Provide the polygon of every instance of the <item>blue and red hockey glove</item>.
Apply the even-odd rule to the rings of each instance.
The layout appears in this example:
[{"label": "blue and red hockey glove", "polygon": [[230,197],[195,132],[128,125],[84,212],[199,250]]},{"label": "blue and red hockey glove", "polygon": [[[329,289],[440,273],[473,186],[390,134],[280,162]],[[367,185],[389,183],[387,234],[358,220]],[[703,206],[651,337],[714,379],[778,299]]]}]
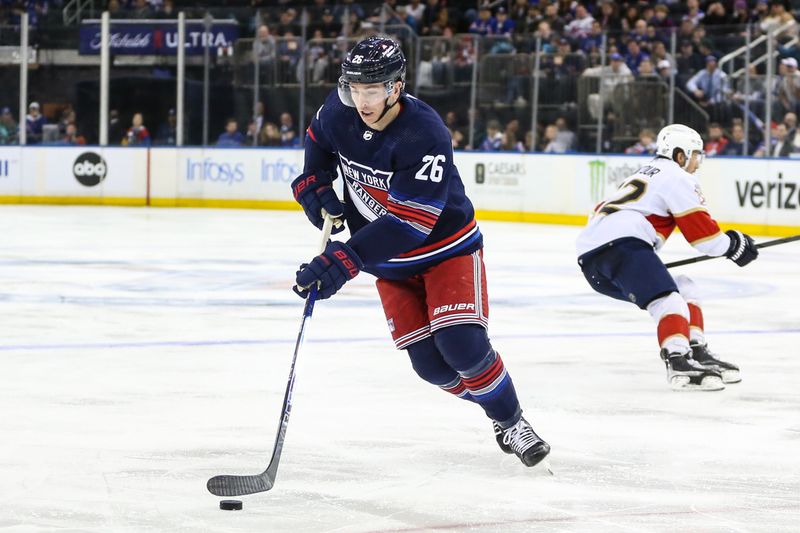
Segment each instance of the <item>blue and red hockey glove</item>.
[{"label": "blue and red hockey glove", "polygon": [[[332,187],[333,177],[329,172],[320,171],[318,172],[305,172],[295,179],[291,185],[294,197],[303,208],[306,215],[313,225],[322,230],[324,220],[322,213],[323,208],[332,218],[341,218],[343,214],[343,206]],[[335,234],[345,229],[343,224],[338,224],[333,229],[331,233]]]},{"label": "blue and red hockey glove", "polygon": [[310,287],[315,283],[319,283],[318,294],[317,298],[321,300],[331,297],[348,281],[354,278],[363,268],[363,263],[356,253],[346,243],[338,241],[330,241],[322,254],[314,258],[310,263],[301,265],[296,275],[296,286],[292,289],[304,299],[308,296]]}]

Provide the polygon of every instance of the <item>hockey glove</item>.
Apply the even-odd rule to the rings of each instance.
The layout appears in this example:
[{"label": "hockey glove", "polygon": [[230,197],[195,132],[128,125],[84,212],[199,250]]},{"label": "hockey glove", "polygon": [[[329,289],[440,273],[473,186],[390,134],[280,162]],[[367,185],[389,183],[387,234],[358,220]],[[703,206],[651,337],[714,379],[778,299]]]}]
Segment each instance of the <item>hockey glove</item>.
[{"label": "hockey glove", "polygon": [[742,267],[750,263],[758,257],[758,250],[755,246],[753,239],[748,235],[735,230],[729,230],[725,233],[730,237],[731,242],[729,247],[725,254],[725,257],[735,262],[738,266]]},{"label": "hockey glove", "polygon": [[348,281],[354,278],[363,267],[363,263],[356,253],[346,243],[337,241],[330,241],[322,254],[313,259],[310,263],[301,265],[296,276],[296,286],[292,289],[304,299],[308,296],[310,287],[315,283],[319,283],[318,294],[317,298],[321,300],[331,297]]},{"label": "hockey glove", "polygon": [[[326,171],[303,173],[291,183],[294,198],[303,208],[306,215],[313,225],[322,230],[324,220],[322,214],[323,208],[332,218],[339,218],[343,216],[343,206],[332,187],[333,177]],[[336,224],[332,231],[333,235],[344,230],[344,224]]]}]

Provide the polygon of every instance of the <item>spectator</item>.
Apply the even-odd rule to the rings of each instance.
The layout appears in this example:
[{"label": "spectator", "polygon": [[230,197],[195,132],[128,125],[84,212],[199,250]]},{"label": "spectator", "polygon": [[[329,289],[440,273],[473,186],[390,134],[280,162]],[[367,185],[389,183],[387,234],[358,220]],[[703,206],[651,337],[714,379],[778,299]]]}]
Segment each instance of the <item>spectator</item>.
[{"label": "spectator", "polygon": [[557,130],[556,140],[564,146],[566,151],[572,151],[576,145],[576,134],[568,128],[567,120],[563,117],[558,117],[555,122]]},{"label": "spectator", "polygon": [[515,22],[509,18],[505,8],[501,6],[497,8],[496,14],[495,18],[491,19],[490,26],[492,35],[511,37],[515,29]]},{"label": "spectator", "polygon": [[693,26],[697,27],[701,23],[705,16],[705,13],[700,9],[699,0],[686,0],[687,13],[683,16],[683,20],[687,20],[691,22]]},{"label": "spectator", "polygon": [[58,130],[59,134],[63,136],[66,132],[67,126],[71,123],[76,123],[76,115],[74,110],[71,105],[68,104],[61,112],[61,117],[58,124]]},{"label": "spectator", "polygon": [[717,60],[715,56],[711,55],[706,57],[706,68],[698,72],[687,82],[686,87],[695,97],[701,105],[705,107],[714,104],[720,104],[724,102],[731,92],[728,82],[727,75],[721,70],[717,68]]},{"label": "spectator", "polygon": [[329,7],[325,7],[322,11],[321,20],[314,29],[318,30],[322,33],[323,37],[328,39],[335,38],[341,34],[342,28],[341,23],[335,20],[332,9]]},{"label": "spectator", "polygon": [[779,67],[779,74],[776,84],[775,91],[777,99],[776,106],[774,111],[778,116],[791,112],[795,113],[800,112],[800,72],[798,72],[798,61],[793,57],[788,57],[781,60]]},{"label": "spectator", "polygon": [[256,125],[257,131],[262,131],[265,120],[265,106],[263,101],[258,101],[255,106],[254,112],[253,121]]},{"label": "spectator", "polygon": [[722,151],[720,155],[729,156],[735,156],[750,155],[745,152],[745,137],[743,125],[740,123],[734,123],[731,129],[731,139]]},{"label": "spectator", "polygon": [[111,109],[109,112],[108,137],[109,143],[113,144],[122,143],[125,133],[121,122],[119,118],[119,112],[115,109]]},{"label": "spectator", "polygon": [[259,130],[255,121],[251,119],[248,123],[247,131],[245,135],[244,145],[249,146],[256,146],[258,142]]},{"label": "spectator", "polygon": [[499,121],[492,119],[487,124],[486,131],[486,135],[483,141],[479,146],[478,149],[484,151],[499,151],[503,141],[503,136]]},{"label": "spectator", "polygon": [[26,144],[39,144],[42,142],[43,132],[43,127],[47,122],[44,116],[40,114],[40,107],[38,103],[34,101],[29,104],[28,113],[26,117]]},{"label": "spectator", "polygon": [[724,135],[721,125],[715,122],[711,122],[708,127],[708,139],[705,143],[704,147],[705,155],[710,157],[722,154],[724,151],[729,141]]},{"label": "spectator", "polygon": [[143,117],[141,113],[134,113],[132,120],[132,126],[128,129],[125,137],[123,140],[123,144],[129,146],[150,146],[151,142],[151,138],[148,130],[143,123]]},{"label": "spectator", "polygon": [[603,67],[595,67],[586,69],[583,73],[583,76],[600,78],[599,85],[599,93],[588,94],[587,105],[591,116],[596,119],[601,115],[602,111],[600,104],[602,95],[603,108],[609,108],[610,99],[616,86],[621,83],[628,83],[633,81],[633,76],[628,66],[624,63],[621,55],[613,52],[610,56],[610,65]]},{"label": "spectator", "polygon": [[290,83],[298,79],[296,75],[301,53],[299,38],[295,37],[292,31],[286,31],[283,35],[278,45],[278,58],[280,66],[281,77],[281,81]]},{"label": "spectator", "polygon": [[174,146],[177,142],[177,118],[175,109],[170,108],[168,112],[167,120],[160,125],[157,132],[155,140],[155,144],[160,145],[165,145]]},{"label": "spectator", "polygon": [[293,119],[290,113],[285,112],[280,115],[280,128],[279,128],[281,140],[281,145],[285,147],[292,147],[299,146],[300,143],[293,125]]},{"label": "spectator", "polygon": [[756,19],[752,16],[748,7],[747,0],[735,0],[733,6],[734,12],[731,18],[731,24],[743,26],[756,21]]},{"label": "spectator", "polygon": [[707,26],[722,25],[726,25],[731,23],[731,18],[722,2],[718,1],[712,1],[707,5],[705,17],[703,19],[703,25]]},{"label": "spectator", "polygon": [[704,58],[699,54],[695,52],[693,43],[688,40],[683,40],[681,44],[676,61],[678,74],[686,81],[697,72],[703,68],[704,64]]},{"label": "spectator", "polygon": [[3,107],[0,111],[0,145],[11,145],[18,144],[19,141],[18,136],[18,128],[9,107]]},{"label": "spectator", "polygon": [[665,59],[661,59],[663,60],[658,61],[657,68],[657,73],[662,80],[663,81],[669,83],[670,78],[672,74],[672,70],[670,62]]},{"label": "spectator", "polygon": [[79,135],[75,123],[70,123],[66,125],[64,135],[63,135],[59,144],[72,145],[85,145],[87,140],[81,135]]},{"label": "spectator", "polygon": [[655,154],[656,148],[656,142],[655,144],[656,137],[652,129],[643,129],[640,133],[638,142],[631,146],[625,149],[625,154],[645,155],[646,154]]},{"label": "spectator", "polygon": [[579,3],[575,8],[575,16],[573,20],[565,26],[564,31],[566,36],[573,40],[579,40],[584,38],[590,33],[594,19],[587,9],[585,5]]},{"label": "spectator", "polygon": [[135,0],[132,10],[128,13],[128,17],[134,19],[148,19],[153,18],[153,13],[150,6],[148,5],[147,0]]},{"label": "spectator", "polygon": [[266,122],[259,133],[259,145],[275,147],[281,145],[281,135],[278,126],[272,122]]},{"label": "spectator", "polygon": [[791,38],[797,36],[798,32],[798,27],[796,19],[791,12],[787,11],[786,6],[782,0],[771,0],[769,3],[769,14],[760,24],[761,30],[766,33],[775,30],[784,25],[789,24],[788,28],[777,34],[776,37],[781,38]]},{"label": "spectator", "polygon": [[253,49],[254,56],[254,60],[259,62],[262,81],[268,83],[274,79],[274,72],[276,67],[277,47],[275,37],[271,35],[268,25],[262,24],[257,31]]},{"label": "spectator", "polygon": [[675,58],[667,52],[665,44],[659,40],[652,43],[651,50],[651,60],[657,67],[662,61],[666,61],[673,72],[676,68]]},{"label": "spectator", "polygon": [[773,128],[773,132],[772,147],[768,154],[772,157],[788,157],[793,150],[793,145],[788,139],[788,131],[786,125],[781,123]]},{"label": "spectator", "polygon": [[621,32],[622,28],[622,23],[618,15],[618,7],[617,3],[611,0],[604,0],[600,5],[600,11],[599,20],[603,29],[609,32],[616,33]]},{"label": "spectator", "polygon": [[658,74],[655,70],[652,62],[648,56],[642,60],[639,66],[638,78],[644,80],[654,80],[659,78]]},{"label": "spectator", "polygon": [[480,6],[478,17],[470,25],[468,29],[469,33],[472,33],[484,36],[491,35],[493,24],[497,23],[491,15],[491,9],[489,4],[486,3]]},{"label": "spectator", "polygon": [[669,16],[669,8],[664,4],[657,4],[654,10],[654,14],[653,18],[649,20],[649,24],[653,26],[657,29],[659,39],[664,40],[668,40],[675,25],[673,21]]},{"label": "spectator", "polygon": [[603,38],[603,30],[599,21],[593,20],[591,28],[589,32],[580,42],[580,49],[586,54],[594,54],[598,53],[602,46]]},{"label": "spectator", "polygon": [[420,0],[410,0],[409,4],[405,6],[406,12],[409,15],[414,19],[415,23],[415,27],[420,28],[426,8],[426,5],[421,3]]},{"label": "spectator", "polygon": [[220,147],[239,147],[245,142],[245,138],[243,134],[238,131],[238,121],[234,118],[229,118],[226,122],[225,131],[219,135],[216,145]]},{"label": "spectator", "polygon": [[566,153],[570,148],[564,143],[564,139],[559,139],[559,134],[557,126],[554,124],[550,124],[545,128],[544,139],[544,153]]},{"label": "spectator", "polygon": [[630,40],[627,45],[627,52],[625,55],[625,62],[629,69],[634,75],[638,74],[639,64],[646,58],[650,56],[642,50],[639,43],[635,40]]}]

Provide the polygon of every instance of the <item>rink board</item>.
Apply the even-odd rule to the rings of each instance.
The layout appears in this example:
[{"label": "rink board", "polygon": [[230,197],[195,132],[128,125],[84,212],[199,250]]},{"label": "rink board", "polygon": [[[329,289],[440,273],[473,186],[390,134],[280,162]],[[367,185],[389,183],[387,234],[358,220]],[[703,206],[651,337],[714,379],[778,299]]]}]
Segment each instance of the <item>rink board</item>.
[{"label": "rink board", "polygon": [[[82,204],[283,209],[297,209],[288,186],[303,168],[303,150],[294,149],[139,148],[61,147],[1,147],[0,152],[0,203]],[[648,157],[456,152],[455,161],[470,197],[481,219],[583,225],[590,210],[642,164],[648,161]],[[734,225],[748,232],[764,235],[788,235],[800,232],[800,159],[708,158],[702,167],[700,179],[711,213],[725,226]]]}]

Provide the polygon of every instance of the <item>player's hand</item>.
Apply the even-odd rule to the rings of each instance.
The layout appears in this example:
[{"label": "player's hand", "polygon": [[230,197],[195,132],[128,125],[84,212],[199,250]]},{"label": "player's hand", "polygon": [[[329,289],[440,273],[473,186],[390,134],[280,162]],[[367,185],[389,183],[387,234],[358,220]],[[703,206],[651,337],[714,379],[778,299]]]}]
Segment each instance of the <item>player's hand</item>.
[{"label": "player's hand", "polygon": [[748,264],[757,258],[759,253],[752,238],[748,235],[736,230],[729,230],[725,232],[730,237],[731,243],[725,254],[725,257],[735,262],[738,266],[742,267]]},{"label": "player's hand", "polygon": [[[323,223],[323,209],[333,218],[340,220],[343,215],[343,206],[332,186],[333,178],[329,172],[321,171],[319,172],[306,172],[302,174],[292,182],[292,189],[294,197],[302,206],[307,217],[318,229],[322,229]],[[335,225],[331,233],[335,234],[345,229],[344,224],[340,223]]]},{"label": "player's hand", "polygon": [[322,300],[331,297],[348,281],[354,278],[363,268],[363,263],[356,253],[346,243],[337,241],[329,241],[324,252],[313,259],[310,263],[301,265],[296,275],[296,285],[292,290],[303,298],[307,298],[311,286],[318,283],[318,299]]}]

